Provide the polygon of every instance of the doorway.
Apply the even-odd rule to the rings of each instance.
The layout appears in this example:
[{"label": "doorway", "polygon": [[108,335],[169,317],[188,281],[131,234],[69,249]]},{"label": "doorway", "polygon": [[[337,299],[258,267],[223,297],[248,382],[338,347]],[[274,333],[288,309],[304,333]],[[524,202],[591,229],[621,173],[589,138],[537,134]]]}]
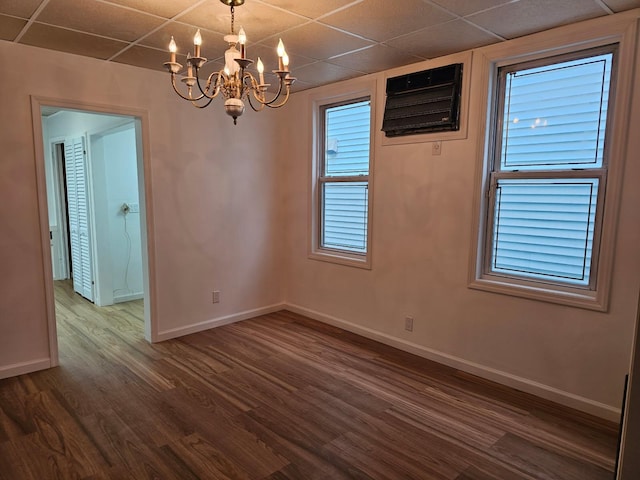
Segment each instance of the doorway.
[{"label": "doorway", "polygon": [[[80,105],[74,102],[43,100],[32,97],[42,231],[44,270],[48,273],[45,286],[52,366],[58,364],[58,346],[54,290],[54,279],[76,283],[76,279],[84,277],[87,282],[74,290],[98,306],[112,305],[139,299],[144,313],[144,338],[153,342],[155,327],[151,321],[152,290],[150,286],[150,218],[148,208],[151,188],[145,183],[145,173],[148,169],[148,140],[145,133],[148,123],[146,113],[115,107]],[[80,206],[79,214],[87,216],[85,224],[79,226],[72,212],[72,204],[79,199],[77,186],[84,181],[85,204]],[[87,261],[74,253],[75,247],[82,248]],[[76,155],[75,164],[69,157]]]}]

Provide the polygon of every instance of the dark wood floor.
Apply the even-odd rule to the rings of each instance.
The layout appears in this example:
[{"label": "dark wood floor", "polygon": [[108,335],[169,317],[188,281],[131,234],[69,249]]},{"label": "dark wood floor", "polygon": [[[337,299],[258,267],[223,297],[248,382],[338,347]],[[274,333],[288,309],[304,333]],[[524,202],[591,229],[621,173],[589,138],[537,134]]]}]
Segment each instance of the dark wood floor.
[{"label": "dark wood floor", "polygon": [[61,367],[0,381],[0,480],[94,479],[302,479],[393,479],[518,480],[522,479],[611,480],[618,427],[590,417],[284,311],[152,346],[142,339],[142,307],[140,301],[99,309],[73,294],[65,283],[56,287]]}]

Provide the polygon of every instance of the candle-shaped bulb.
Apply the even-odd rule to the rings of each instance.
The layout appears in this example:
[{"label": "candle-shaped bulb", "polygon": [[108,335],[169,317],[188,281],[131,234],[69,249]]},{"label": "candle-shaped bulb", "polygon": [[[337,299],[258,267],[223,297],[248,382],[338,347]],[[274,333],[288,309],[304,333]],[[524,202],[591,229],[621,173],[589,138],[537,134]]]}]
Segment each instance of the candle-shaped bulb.
[{"label": "candle-shaped bulb", "polygon": [[170,58],[170,62],[172,63],[176,63],[176,58],[177,46],[173,36],[171,36],[171,39],[169,44]]},{"label": "candle-shaped bulb", "polygon": [[243,28],[241,27],[238,34],[238,39],[240,46],[240,58],[245,59],[246,57],[246,34]]},{"label": "candle-shaped bulb", "polygon": [[285,50],[285,52],[282,58],[283,58],[283,62],[284,70],[287,71],[288,71],[289,60],[289,56],[288,55]]},{"label": "candle-shaped bulb", "polygon": [[199,28],[193,38],[194,44],[194,56],[196,57],[200,57],[201,46],[202,42],[202,38]]},{"label": "candle-shaped bulb", "polygon": [[283,57],[286,53],[284,46],[284,45],[281,39],[279,39],[279,42],[277,47],[278,63],[278,68],[279,72],[284,70]]},{"label": "candle-shaped bulb", "polygon": [[257,69],[259,73],[260,83],[262,85],[266,84],[265,83],[264,78],[264,65],[260,58],[261,57],[258,57],[257,62]]}]

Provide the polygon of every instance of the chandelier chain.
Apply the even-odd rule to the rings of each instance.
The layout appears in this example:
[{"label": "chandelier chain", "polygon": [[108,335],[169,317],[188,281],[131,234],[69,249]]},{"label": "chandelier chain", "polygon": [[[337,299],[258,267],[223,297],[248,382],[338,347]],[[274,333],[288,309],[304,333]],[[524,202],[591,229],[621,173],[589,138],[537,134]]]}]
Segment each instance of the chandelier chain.
[{"label": "chandelier chain", "polygon": [[235,17],[234,13],[234,8],[233,4],[230,8],[231,12],[231,33],[232,35],[235,34],[234,27]]}]

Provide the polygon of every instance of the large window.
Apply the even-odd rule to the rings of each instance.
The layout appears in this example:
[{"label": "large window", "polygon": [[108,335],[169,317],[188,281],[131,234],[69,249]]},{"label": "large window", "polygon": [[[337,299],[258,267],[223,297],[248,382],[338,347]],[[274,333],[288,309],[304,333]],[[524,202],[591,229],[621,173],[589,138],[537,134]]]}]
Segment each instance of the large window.
[{"label": "large window", "polygon": [[370,96],[334,103],[319,105],[318,110],[318,140],[315,188],[316,227],[314,231],[314,253],[326,258],[344,260],[348,263],[368,263],[369,241],[370,193],[369,184],[371,148],[371,105]]},{"label": "large window", "polygon": [[612,86],[612,72],[616,51],[614,46],[502,67],[497,70],[497,82],[486,194],[482,277],[521,287],[533,287],[566,293],[596,290],[598,265],[608,165],[607,124]]}]

